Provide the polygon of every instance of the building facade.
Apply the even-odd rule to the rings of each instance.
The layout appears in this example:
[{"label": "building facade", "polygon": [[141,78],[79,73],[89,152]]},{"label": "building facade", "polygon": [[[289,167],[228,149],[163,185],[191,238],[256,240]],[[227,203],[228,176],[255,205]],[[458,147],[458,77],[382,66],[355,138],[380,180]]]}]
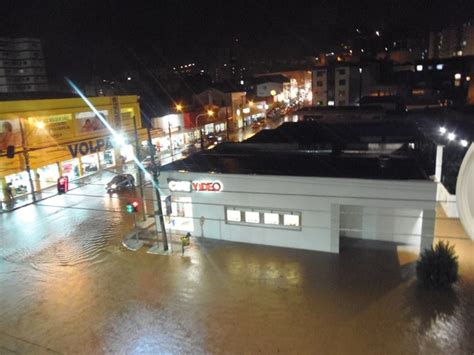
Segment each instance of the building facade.
[{"label": "building facade", "polygon": [[[119,145],[113,141],[111,133],[100,117],[79,98],[0,102],[0,201],[8,202],[10,196],[6,193],[7,185],[12,189],[13,197],[38,192],[55,185],[59,176],[67,176],[71,182],[106,168],[112,167],[119,163],[121,157],[128,161],[132,160],[134,153],[134,118],[137,123],[139,140],[146,140],[146,131],[140,128],[141,124],[139,104],[137,96],[123,96],[119,97],[99,97],[89,99],[102,117],[125,138],[125,144]],[[13,146],[14,156],[10,158],[7,153]]]},{"label": "building facade", "polygon": [[346,63],[333,66],[319,67],[313,71],[312,97],[313,105],[318,106],[351,106],[356,105],[361,97],[367,92],[368,88],[376,82],[376,69],[372,66],[357,66]]},{"label": "building facade", "polygon": [[429,51],[428,53],[429,59],[435,59],[439,58],[442,59],[457,56],[470,56],[474,55],[474,21],[471,20],[459,25],[452,25],[440,31],[430,33],[429,42]]},{"label": "building facade", "polygon": [[44,57],[40,40],[35,38],[0,38],[0,93],[42,92],[49,90]]}]

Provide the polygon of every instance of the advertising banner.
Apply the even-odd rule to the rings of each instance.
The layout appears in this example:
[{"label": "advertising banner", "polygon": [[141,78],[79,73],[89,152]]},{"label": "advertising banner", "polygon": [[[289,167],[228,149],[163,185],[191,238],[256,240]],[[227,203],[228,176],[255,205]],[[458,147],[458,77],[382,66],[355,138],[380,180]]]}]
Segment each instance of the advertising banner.
[{"label": "advertising banner", "polygon": [[34,117],[29,117],[25,129],[26,132],[25,139],[29,147],[34,147],[41,146],[47,144],[53,144],[70,139],[74,136],[74,128],[71,114],[59,114],[57,115]]},{"label": "advertising banner", "polygon": [[[81,112],[75,114],[76,130],[78,136],[89,135],[92,133],[103,133],[107,131],[107,129],[101,119],[93,112]],[[108,123],[108,110],[101,110],[100,113]]]},{"label": "advertising banner", "polygon": [[5,154],[8,146],[21,147],[22,143],[19,119],[10,119],[0,118],[0,150],[1,154]]}]

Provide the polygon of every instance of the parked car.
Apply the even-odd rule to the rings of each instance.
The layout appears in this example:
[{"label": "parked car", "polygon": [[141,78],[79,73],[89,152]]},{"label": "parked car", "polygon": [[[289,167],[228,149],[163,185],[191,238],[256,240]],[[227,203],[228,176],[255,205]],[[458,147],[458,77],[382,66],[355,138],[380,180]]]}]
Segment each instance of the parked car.
[{"label": "parked car", "polygon": [[134,189],[135,185],[135,181],[134,177],[130,174],[120,174],[115,176],[114,176],[111,181],[106,184],[106,189],[107,193],[113,193],[127,190]]}]

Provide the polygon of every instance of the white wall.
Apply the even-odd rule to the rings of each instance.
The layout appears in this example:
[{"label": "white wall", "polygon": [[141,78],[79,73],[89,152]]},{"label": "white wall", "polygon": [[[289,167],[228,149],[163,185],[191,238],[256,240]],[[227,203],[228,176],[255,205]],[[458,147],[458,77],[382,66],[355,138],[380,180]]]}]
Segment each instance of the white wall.
[{"label": "white wall", "polygon": [[[172,193],[176,196],[192,196],[195,231],[192,235],[201,236],[199,219],[202,215],[206,219],[203,228],[205,237],[260,244],[333,252],[339,252],[339,224],[352,229],[351,221],[344,217],[339,222],[341,206],[362,206],[363,214],[366,220],[364,232],[359,237],[373,239],[402,241],[401,235],[407,233],[418,234],[418,238],[406,238],[406,242],[419,243],[423,210],[435,211],[436,183],[429,181],[390,181],[350,179],[244,175],[168,172],[164,171],[159,178],[163,196],[169,195],[167,184],[168,177],[178,180],[218,180],[223,183],[223,191],[218,193],[208,192]],[[301,212],[302,230],[277,229],[264,226],[245,226],[226,223],[224,206],[241,207],[250,207]],[[406,226],[403,214],[419,217]]]},{"label": "white wall", "polygon": [[341,236],[348,237],[387,241],[418,245],[421,237],[423,209],[382,208],[343,205],[341,208],[340,226],[341,230]]}]

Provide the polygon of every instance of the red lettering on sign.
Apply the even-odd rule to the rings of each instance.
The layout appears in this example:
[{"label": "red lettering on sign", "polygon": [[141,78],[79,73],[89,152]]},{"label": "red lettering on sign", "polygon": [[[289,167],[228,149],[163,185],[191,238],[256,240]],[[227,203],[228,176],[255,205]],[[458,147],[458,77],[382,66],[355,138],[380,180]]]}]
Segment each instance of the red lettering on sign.
[{"label": "red lettering on sign", "polygon": [[213,182],[192,182],[192,188],[194,191],[207,192],[218,192],[222,190],[222,185],[219,181],[215,181]]}]

